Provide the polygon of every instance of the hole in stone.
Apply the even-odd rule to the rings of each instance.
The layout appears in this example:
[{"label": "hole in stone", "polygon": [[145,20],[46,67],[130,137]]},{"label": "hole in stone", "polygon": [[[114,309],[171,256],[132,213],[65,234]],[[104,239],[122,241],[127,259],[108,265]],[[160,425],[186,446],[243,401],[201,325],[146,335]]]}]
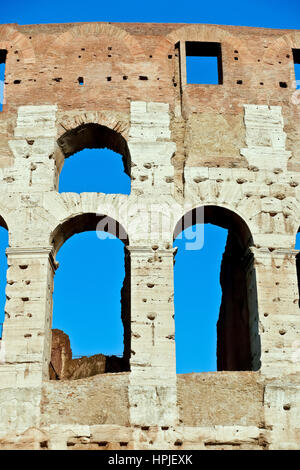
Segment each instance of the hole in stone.
[{"label": "hole in stone", "polygon": [[48,441],[41,441],[40,444],[40,448],[48,448]]},{"label": "hole in stone", "polygon": [[146,76],[139,76],[139,80],[148,80],[148,77]]},{"label": "hole in stone", "polygon": [[181,440],[177,439],[174,443],[175,446],[182,446],[183,444],[183,442]]},{"label": "hole in stone", "polygon": [[287,88],[288,86],[286,82],[279,82],[279,86],[282,88]]},{"label": "hole in stone", "polygon": [[152,321],[156,318],[156,314],[154,313],[149,313],[147,316],[148,319]]}]

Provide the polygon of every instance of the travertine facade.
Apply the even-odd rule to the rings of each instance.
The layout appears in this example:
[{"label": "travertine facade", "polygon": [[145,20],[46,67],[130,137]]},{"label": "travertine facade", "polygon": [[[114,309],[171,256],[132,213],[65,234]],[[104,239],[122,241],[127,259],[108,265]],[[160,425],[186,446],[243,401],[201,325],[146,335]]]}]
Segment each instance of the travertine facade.
[{"label": "travertine facade", "polygon": [[[0,448],[107,449],[300,449],[299,375],[299,295],[295,243],[300,224],[300,97],[295,86],[294,65],[300,51],[300,32],[209,25],[84,23],[76,24],[22,26],[0,25],[0,50],[6,51],[5,102],[0,117],[0,221],[9,232],[8,264],[5,315],[0,355]],[[126,273],[122,295],[122,315],[124,329],[124,371],[68,381],[48,380],[51,351],[52,297],[57,251],[72,234],[106,226],[124,240],[126,255]],[[229,237],[222,265],[221,280],[223,295],[218,331],[218,359],[220,372],[176,375],[174,332],[173,238],[182,228],[199,221],[204,220],[229,229]],[[108,195],[101,193],[58,193],[58,180],[65,158],[86,147],[108,147],[122,154],[126,171],[131,177],[131,195]],[[185,42],[216,42],[221,44],[223,80],[219,85],[187,85]]]}]

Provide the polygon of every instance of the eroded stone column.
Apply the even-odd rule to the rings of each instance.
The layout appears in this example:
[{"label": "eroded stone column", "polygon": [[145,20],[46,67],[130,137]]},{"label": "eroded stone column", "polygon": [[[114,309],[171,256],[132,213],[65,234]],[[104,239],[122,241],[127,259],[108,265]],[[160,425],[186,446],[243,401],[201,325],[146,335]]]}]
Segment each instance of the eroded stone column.
[{"label": "eroded stone column", "polygon": [[278,377],[288,374],[293,374],[300,371],[300,361],[295,361],[295,354],[300,327],[298,300],[298,288],[297,283],[296,260],[297,250],[289,249],[278,249],[271,251],[267,248],[251,248],[254,254],[257,283],[257,287],[259,311],[259,328],[261,340],[261,372],[268,377]]},{"label": "eroded stone column", "polygon": [[130,364],[131,368],[129,393],[131,424],[136,425],[162,425],[169,426],[177,423],[176,397],[175,332],[173,294],[174,290],[173,283],[173,248],[162,249],[155,245],[151,247],[145,246],[128,246],[131,256],[131,356]]},{"label": "eroded stone column", "polygon": [[[48,378],[48,372],[51,343],[51,319],[54,265],[51,253],[52,247],[43,248],[7,248],[7,254],[8,262],[5,315],[1,345],[0,383],[1,425],[7,430],[12,428],[21,431],[31,426],[37,425],[39,421],[39,411],[42,380]],[[4,390],[10,388],[9,394]]]}]

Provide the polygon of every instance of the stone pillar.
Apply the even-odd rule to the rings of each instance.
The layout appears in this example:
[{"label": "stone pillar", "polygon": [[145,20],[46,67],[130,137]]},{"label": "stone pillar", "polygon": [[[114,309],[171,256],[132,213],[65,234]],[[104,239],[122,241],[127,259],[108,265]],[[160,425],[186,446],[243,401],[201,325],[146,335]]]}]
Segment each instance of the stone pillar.
[{"label": "stone pillar", "polygon": [[299,437],[297,433],[297,423],[299,423],[300,409],[299,405],[300,399],[299,374],[300,368],[300,351],[299,332],[300,328],[296,263],[297,250],[289,249],[277,249],[271,252],[268,248],[254,249],[253,251],[255,258],[258,294],[258,302],[260,310],[261,362],[261,374],[269,379],[266,383],[264,393],[264,416],[266,428],[270,429],[270,449],[299,449]]},{"label": "stone pillar", "polygon": [[156,244],[151,247],[145,246],[132,246],[128,247],[131,257],[131,341],[130,380],[129,393],[131,425],[159,425],[171,426],[177,424],[176,395],[175,333],[173,295],[174,291],[173,274],[173,248],[165,249],[159,249]]},{"label": "stone pillar", "polygon": [[259,329],[261,341],[261,370],[262,374],[270,378],[274,378],[289,374],[294,374],[300,371],[300,361],[295,360],[295,352],[297,348],[297,338],[299,342],[299,332],[300,322],[299,318],[298,295],[296,264],[296,260],[297,250],[289,249],[278,249],[271,251],[267,248],[252,248],[255,260],[255,265],[257,284],[257,288],[259,311]]},{"label": "stone pillar", "polygon": [[139,196],[145,194],[173,195],[174,191],[174,168],[171,162],[171,159],[176,149],[176,144],[169,139],[171,139],[169,105],[164,103],[135,101],[131,103],[131,114],[130,116],[131,124],[128,144],[132,160],[131,176],[132,180],[132,193]]},{"label": "stone pillar", "polygon": [[[6,431],[11,428],[21,431],[27,428],[38,424],[41,389],[43,379],[48,379],[48,368],[51,344],[51,320],[54,264],[52,256],[52,246],[43,248],[8,248],[6,252],[8,260],[5,315],[1,345],[0,382],[0,405],[2,409],[1,426],[6,427]],[[10,403],[8,409],[1,400],[2,391],[6,400]],[[4,393],[6,388],[10,388],[10,395]]]},{"label": "stone pillar", "polygon": [[23,192],[25,188],[34,192],[41,191],[41,192],[57,190],[58,169],[61,165],[61,156],[56,147],[56,117],[57,105],[49,105],[31,106],[19,106],[18,111],[17,121],[14,133],[14,139],[9,141],[9,146],[15,158],[15,164],[10,173],[10,190]]}]

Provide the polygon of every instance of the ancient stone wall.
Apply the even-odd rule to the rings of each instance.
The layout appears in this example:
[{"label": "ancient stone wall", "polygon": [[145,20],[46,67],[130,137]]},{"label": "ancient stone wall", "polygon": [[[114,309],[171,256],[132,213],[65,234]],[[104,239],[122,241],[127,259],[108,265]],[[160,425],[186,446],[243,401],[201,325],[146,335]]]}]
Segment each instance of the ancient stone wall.
[{"label": "ancient stone wall", "polygon": [[[8,263],[5,314],[0,354],[0,448],[83,449],[298,449],[300,445],[299,378],[299,293],[297,275],[295,241],[300,224],[300,107],[294,72],[295,51],[300,51],[300,31],[205,25],[80,23],[52,25],[0,25],[0,49],[5,60],[5,103],[0,114],[0,224],[9,230]],[[100,222],[124,241],[126,256],[126,274],[122,295],[122,315],[125,331],[125,357],[131,370],[69,381],[49,379],[52,336],[52,298],[57,250],[73,234],[94,229]],[[230,268],[223,263],[223,300],[219,332],[220,353],[228,355],[217,373],[176,375],[173,266],[174,260],[173,238],[184,228],[202,220],[227,228],[235,248],[227,254],[235,258]],[[59,193],[59,175],[66,158],[85,147],[107,147],[120,152],[131,181],[131,195],[92,193]],[[186,75],[186,42],[220,44],[223,82],[218,85],[187,84]],[[235,299],[233,282],[241,285],[247,299]]]}]

